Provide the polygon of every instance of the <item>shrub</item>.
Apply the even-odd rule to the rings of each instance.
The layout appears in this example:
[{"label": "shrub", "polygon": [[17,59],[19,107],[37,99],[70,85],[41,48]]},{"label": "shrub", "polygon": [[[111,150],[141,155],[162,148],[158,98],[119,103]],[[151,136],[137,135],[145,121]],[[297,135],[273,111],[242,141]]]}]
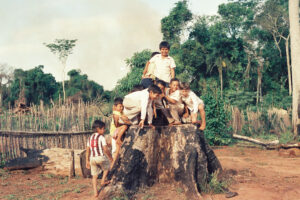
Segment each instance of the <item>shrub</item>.
[{"label": "shrub", "polygon": [[206,121],[206,128],[204,132],[205,136],[208,141],[210,145],[227,145],[233,142],[233,140],[230,133],[232,129],[228,124],[230,117],[230,113],[224,109],[224,104],[223,99],[222,101],[219,91],[216,96],[215,98],[212,94],[213,93],[209,91],[203,96],[202,97],[205,103]]}]

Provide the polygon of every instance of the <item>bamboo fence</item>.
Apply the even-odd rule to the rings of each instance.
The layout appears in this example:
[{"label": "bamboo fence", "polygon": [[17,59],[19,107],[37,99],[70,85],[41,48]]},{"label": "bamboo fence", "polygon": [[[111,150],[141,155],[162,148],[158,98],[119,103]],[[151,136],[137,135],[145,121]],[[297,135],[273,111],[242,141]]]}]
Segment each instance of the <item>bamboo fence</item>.
[{"label": "bamboo fence", "polygon": [[50,106],[45,107],[42,102],[40,105],[31,105],[28,112],[20,112],[16,109],[10,109],[3,111],[0,115],[0,130],[19,131],[26,131],[41,132],[46,131],[61,132],[70,131],[77,132],[82,131],[91,130],[93,121],[97,119],[100,119],[105,122],[108,126],[111,119],[103,114],[102,109],[103,105],[100,105],[94,102],[89,102],[85,103],[79,100],[79,103],[59,104],[53,104]]},{"label": "bamboo fence", "polygon": [[0,162],[2,163],[12,159],[18,158],[26,156],[24,152],[20,151],[20,148],[28,149],[32,149],[39,150],[49,148],[55,148],[55,147],[59,148],[80,149],[85,149],[88,137],[92,134],[92,131],[74,132],[39,132],[37,133],[33,132],[11,131],[0,131]]}]

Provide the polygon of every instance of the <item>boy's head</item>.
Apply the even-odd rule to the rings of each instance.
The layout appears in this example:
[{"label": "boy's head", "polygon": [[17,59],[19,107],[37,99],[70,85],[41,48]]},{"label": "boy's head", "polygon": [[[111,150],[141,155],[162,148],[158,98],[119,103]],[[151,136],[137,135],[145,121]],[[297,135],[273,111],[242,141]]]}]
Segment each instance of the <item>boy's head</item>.
[{"label": "boy's head", "polygon": [[172,78],[170,81],[170,89],[173,91],[175,91],[179,89],[179,80],[176,78]]},{"label": "boy's head", "polygon": [[158,80],[157,82],[156,80],[156,85],[160,88],[163,93],[166,86],[166,83],[162,80]]},{"label": "boy's head", "polygon": [[105,123],[100,120],[95,120],[92,126],[93,130],[98,133],[100,134],[104,134],[105,130]]},{"label": "boy's head", "polygon": [[158,54],[161,54],[158,52],[152,52],[151,57],[151,58]]},{"label": "boy's head", "polygon": [[182,82],[180,86],[181,90],[180,91],[182,96],[187,97],[190,90],[190,86],[189,83],[185,82],[183,82],[183,84]]},{"label": "boy's head", "polygon": [[159,45],[159,47],[161,54],[163,57],[167,57],[170,49],[170,46],[168,42],[166,41],[162,41]]},{"label": "boy's head", "polygon": [[160,94],[162,94],[162,93],[161,89],[157,86],[155,85],[150,86],[148,89],[149,93],[149,97],[152,101],[153,100],[157,99]]},{"label": "boy's head", "polygon": [[114,101],[114,109],[117,111],[122,112],[124,108],[123,105],[123,99],[121,98],[115,98]]},{"label": "boy's head", "polygon": [[145,88],[141,85],[137,85],[133,86],[132,90],[129,92],[132,93],[138,91],[140,91],[144,89]]}]

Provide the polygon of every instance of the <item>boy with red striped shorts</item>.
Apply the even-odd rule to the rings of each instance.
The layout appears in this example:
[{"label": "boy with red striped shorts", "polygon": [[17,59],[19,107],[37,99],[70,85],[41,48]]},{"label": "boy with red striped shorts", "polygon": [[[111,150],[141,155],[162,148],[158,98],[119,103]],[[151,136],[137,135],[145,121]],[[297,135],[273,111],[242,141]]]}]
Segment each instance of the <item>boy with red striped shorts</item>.
[{"label": "boy with red striped shorts", "polygon": [[96,132],[92,134],[88,140],[87,144],[86,155],[86,167],[91,170],[92,178],[92,182],[94,193],[94,197],[98,196],[97,184],[97,180],[98,176],[101,172],[101,170],[103,170],[103,174],[101,182],[101,186],[103,187],[110,183],[110,181],[107,181],[106,178],[110,168],[110,164],[113,160],[109,150],[108,150],[105,138],[104,137],[105,127],[105,123],[99,120],[95,120],[93,124],[93,130]]}]

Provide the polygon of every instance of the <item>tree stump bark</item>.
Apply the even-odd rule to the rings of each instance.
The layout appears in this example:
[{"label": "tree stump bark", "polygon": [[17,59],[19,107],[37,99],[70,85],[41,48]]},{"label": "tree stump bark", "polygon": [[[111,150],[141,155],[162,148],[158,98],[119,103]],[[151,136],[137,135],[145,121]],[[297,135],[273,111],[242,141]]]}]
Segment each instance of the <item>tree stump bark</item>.
[{"label": "tree stump bark", "polygon": [[170,183],[183,188],[188,199],[201,199],[201,188],[205,187],[208,181],[209,174],[217,170],[222,170],[220,163],[212,150],[206,142],[202,132],[198,130],[195,126],[190,124],[170,127],[156,127],[156,131],[147,127],[141,129],[136,126],[131,126],[127,132],[124,142],[121,149],[119,158],[110,174],[112,180],[110,184],[101,191],[99,195],[99,199],[107,200],[117,196],[122,196],[124,192],[130,198],[138,191],[140,187],[151,186],[156,182],[160,182]]}]

